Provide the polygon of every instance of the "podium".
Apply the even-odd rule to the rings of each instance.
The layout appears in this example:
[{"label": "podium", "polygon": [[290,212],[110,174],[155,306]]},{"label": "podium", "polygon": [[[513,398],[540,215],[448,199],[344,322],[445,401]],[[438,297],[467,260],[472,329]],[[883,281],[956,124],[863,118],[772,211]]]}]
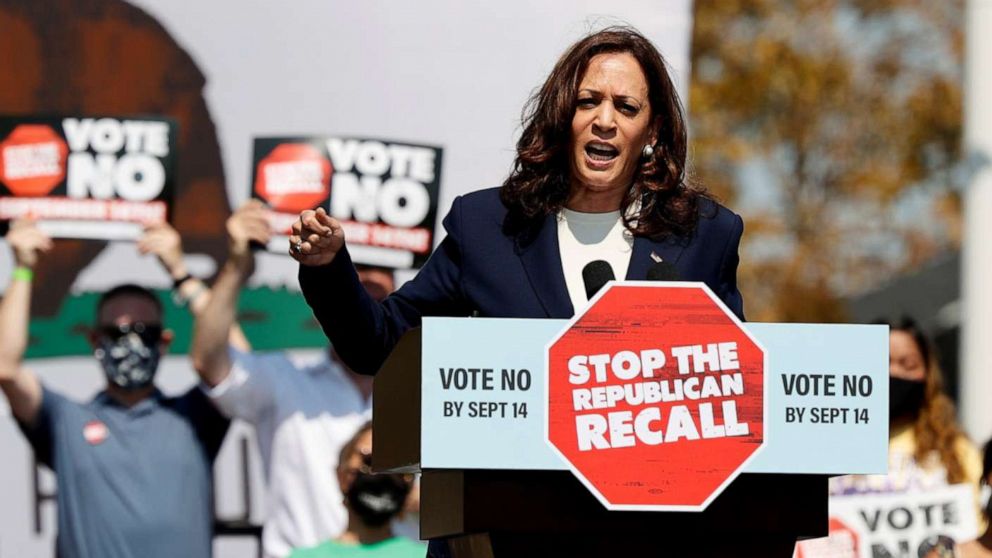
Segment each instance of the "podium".
[{"label": "podium", "polygon": [[827,536],[827,474],[742,473],[702,512],[608,511],[570,471],[537,470],[450,469],[422,467],[422,330],[417,328],[404,335],[375,377],[373,405],[374,450],[373,467],[376,471],[421,472],[421,537],[430,539],[445,538],[453,558],[564,556],[576,557],[625,556],[756,558],[790,558],[796,539]]}]

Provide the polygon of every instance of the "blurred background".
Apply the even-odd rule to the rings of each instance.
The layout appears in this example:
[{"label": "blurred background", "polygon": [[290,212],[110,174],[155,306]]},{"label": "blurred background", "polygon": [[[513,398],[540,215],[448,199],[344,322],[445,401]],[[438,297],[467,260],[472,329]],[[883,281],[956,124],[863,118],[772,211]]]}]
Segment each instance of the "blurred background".
[{"label": "blurred background", "polygon": [[922,324],[938,342],[951,393],[957,394],[963,191],[973,176],[963,144],[964,38],[965,3],[961,0],[934,2],[910,0],[862,1],[756,1],[698,2],[694,3],[689,107],[696,178],[743,215],[748,229],[743,241],[740,277],[749,319],[759,321],[861,322],[909,314]]}]

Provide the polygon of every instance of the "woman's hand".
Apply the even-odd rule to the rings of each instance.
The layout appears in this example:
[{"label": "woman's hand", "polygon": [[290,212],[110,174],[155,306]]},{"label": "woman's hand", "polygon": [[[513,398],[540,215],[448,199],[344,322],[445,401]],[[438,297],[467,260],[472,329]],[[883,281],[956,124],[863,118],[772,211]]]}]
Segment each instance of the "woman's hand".
[{"label": "woman's hand", "polygon": [[11,224],[6,240],[13,250],[16,266],[33,270],[38,262],[40,254],[50,251],[54,247],[52,239],[36,227],[34,221],[28,220],[15,220]]},{"label": "woman's hand", "polygon": [[315,210],[305,210],[300,215],[300,219],[292,225],[293,234],[289,238],[289,252],[292,257],[303,265],[310,266],[319,266],[329,264],[343,247],[345,242],[343,229],[337,220],[329,216],[322,207]]}]

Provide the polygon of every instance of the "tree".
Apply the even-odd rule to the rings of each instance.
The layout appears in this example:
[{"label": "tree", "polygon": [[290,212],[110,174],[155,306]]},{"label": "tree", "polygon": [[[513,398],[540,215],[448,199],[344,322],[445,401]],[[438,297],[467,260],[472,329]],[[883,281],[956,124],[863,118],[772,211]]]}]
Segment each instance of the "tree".
[{"label": "tree", "polygon": [[746,227],[740,279],[751,320],[837,321],[845,318],[840,300],[915,267],[960,244],[958,185],[962,179],[962,106],[963,0],[935,2],[924,0],[724,0],[695,2],[690,109],[694,178],[745,215]]}]

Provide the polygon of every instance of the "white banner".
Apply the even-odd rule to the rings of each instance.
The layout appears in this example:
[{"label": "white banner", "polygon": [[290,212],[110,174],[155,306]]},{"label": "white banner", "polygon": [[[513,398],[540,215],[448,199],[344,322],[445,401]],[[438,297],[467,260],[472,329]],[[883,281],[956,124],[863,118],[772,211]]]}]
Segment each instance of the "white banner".
[{"label": "white banner", "polygon": [[803,541],[797,545],[796,558],[941,558],[949,556],[954,544],[976,538],[978,531],[974,489],[970,486],[962,484],[921,492],[834,496],[829,501],[830,537]]}]

